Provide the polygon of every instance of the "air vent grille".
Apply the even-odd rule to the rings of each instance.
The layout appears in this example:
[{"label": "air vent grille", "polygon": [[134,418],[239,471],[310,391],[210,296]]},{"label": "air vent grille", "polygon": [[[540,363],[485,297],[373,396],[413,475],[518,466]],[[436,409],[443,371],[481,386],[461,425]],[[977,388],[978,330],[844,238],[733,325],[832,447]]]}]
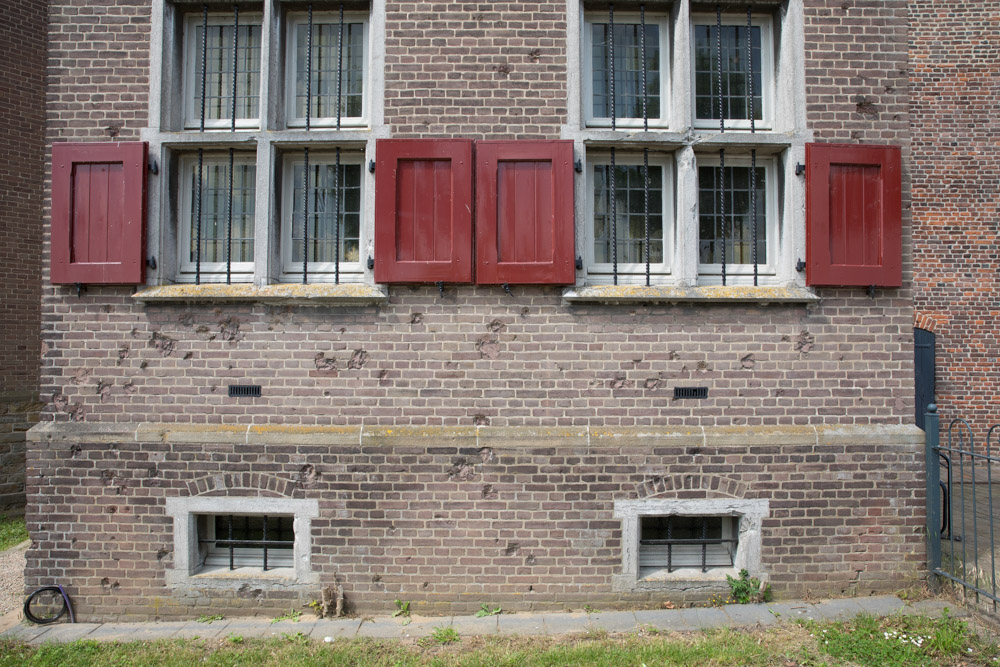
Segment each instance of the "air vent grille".
[{"label": "air vent grille", "polygon": [[228,387],[229,397],[261,397],[262,385],[229,385]]},{"label": "air vent grille", "polygon": [[708,396],[708,387],[674,387],[674,399],[706,399]]}]

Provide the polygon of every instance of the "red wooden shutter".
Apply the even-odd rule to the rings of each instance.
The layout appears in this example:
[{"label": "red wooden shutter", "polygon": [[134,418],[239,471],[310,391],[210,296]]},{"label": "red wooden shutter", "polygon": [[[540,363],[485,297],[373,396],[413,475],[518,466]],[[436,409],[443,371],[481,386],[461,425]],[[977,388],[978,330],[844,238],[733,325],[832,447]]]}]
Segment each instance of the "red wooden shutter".
[{"label": "red wooden shutter", "polygon": [[524,283],[543,284],[566,284],[575,282],[574,244],[573,141],[481,141],[476,143],[476,223],[477,255],[476,280],[479,284]]},{"label": "red wooden shutter", "polygon": [[375,232],[375,282],[434,282],[467,283],[472,281],[472,141],[464,139],[437,140],[413,139],[377,140]]},{"label": "red wooden shutter", "polygon": [[50,281],[54,284],[77,283],[100,284],[135,284],[144,283],[147,146],[145,142],[117,143],[56,143],[52,150],[52,205]]},{"label": "red wooden shutter", "polygon": [[871,286],[899,287],[902,283],[901,153],[899,147],[816,143],[806,145],[807,176],[807,284],[815,286]]}]

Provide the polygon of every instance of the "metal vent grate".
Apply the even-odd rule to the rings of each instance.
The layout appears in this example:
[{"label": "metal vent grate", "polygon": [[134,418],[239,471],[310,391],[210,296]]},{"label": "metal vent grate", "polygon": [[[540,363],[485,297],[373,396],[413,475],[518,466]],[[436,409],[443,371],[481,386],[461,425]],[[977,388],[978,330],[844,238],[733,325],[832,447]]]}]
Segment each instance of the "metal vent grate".
[{"label": "metal vent grate", "polygon": [[706,399],[708,396],[708,387],[674,387],[673,399]]},{"label": "metal vent grate", "polygon": [[262,385],[228,385],[228,393],[229,397],[261,397]]}]

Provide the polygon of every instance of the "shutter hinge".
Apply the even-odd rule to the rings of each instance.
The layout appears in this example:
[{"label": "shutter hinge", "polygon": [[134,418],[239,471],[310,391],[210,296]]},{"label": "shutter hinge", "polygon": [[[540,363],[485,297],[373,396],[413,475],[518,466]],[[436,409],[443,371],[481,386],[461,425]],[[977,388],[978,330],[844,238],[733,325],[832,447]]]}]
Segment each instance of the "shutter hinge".
[{"label": "shutter hinge", "polygon": [[806,269],[806,262],[800,259],[796,263],[795,267],[796,271],[801,273],[802,272]]},{"label": "shutter hinge", "polygon": [[81,298],[83,293],[86,289],[85,285],[82,283],[78,282],[74,284],[76,289],[78,299],[79,298]]},{"label": "shutter hinge", "polygon": [[512,291],[511,291],[509,283],[506,282],[502,284],[503,291],[504,290],[507,294],[508,296],[513,297]]},{"label": "shutter hinge", "polygon": [[149,172],[154,175],[158,175],[159,172],[158,165],[155,159],[150,159],[148,166]]},{"label": "shutter hinge", "polygon": [[876,290],[877,286],[875,285],[870,285],[867,289],[867,293],[870,298],[874,300],[876,297]]},{"label": "shutter hinge", "polygon": [[806,169],[805,165],[801,163],[796,163],[795,168],[795,176],[801,176],[805,173]]},{"label": "shutter hinge", "polygon": [[444,282],[442,281],[437,281],[435,284],[439,292],[439,296],[443,298],[444,294]]},{"label": "shutter hinge", "polygon": [[577,173],[582,173],[583,171],[582,160],[578,159],[574,161],[574,168]]},{"label": "shutter hinge", "polygon": [[368,169],[370,173],[375,173],[376,165],[374,160],[370,160],[369,162]]},{"label": "shutter hinge", "polygon": [[578,270],[582,270],[583,268],[583,260],[581,256],[577,256],[575,260],[575,269]]},{"label": "shutter hinge", "polygon": [[373,270],[375,264],[374,260],[372,256],[367,257],[367,267],[369,270]]},{"label": "shutter hinge", "polygon": [[148,268],[155,271],[157,268],[157,261],[155,256],[150,256],[146,262]]}]

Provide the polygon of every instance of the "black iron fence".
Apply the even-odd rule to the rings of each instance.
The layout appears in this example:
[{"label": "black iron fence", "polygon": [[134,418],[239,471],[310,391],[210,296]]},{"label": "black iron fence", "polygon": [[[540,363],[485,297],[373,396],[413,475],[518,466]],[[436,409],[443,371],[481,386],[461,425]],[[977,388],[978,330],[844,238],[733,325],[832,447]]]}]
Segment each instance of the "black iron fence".
[{"label": "black iron fence", "polygon": [[928,556],[930,573],[960,588],[966,600],[996,614],[1000,600],[998,594],[997,543],[1000,539],[997,520],[998,508],[993,497],[1000,498],[1000,424],[987,428],[984,435],[965,419],[952,419],[943,435],[936,406],[930,404],[925,417],[926,433]]}]

